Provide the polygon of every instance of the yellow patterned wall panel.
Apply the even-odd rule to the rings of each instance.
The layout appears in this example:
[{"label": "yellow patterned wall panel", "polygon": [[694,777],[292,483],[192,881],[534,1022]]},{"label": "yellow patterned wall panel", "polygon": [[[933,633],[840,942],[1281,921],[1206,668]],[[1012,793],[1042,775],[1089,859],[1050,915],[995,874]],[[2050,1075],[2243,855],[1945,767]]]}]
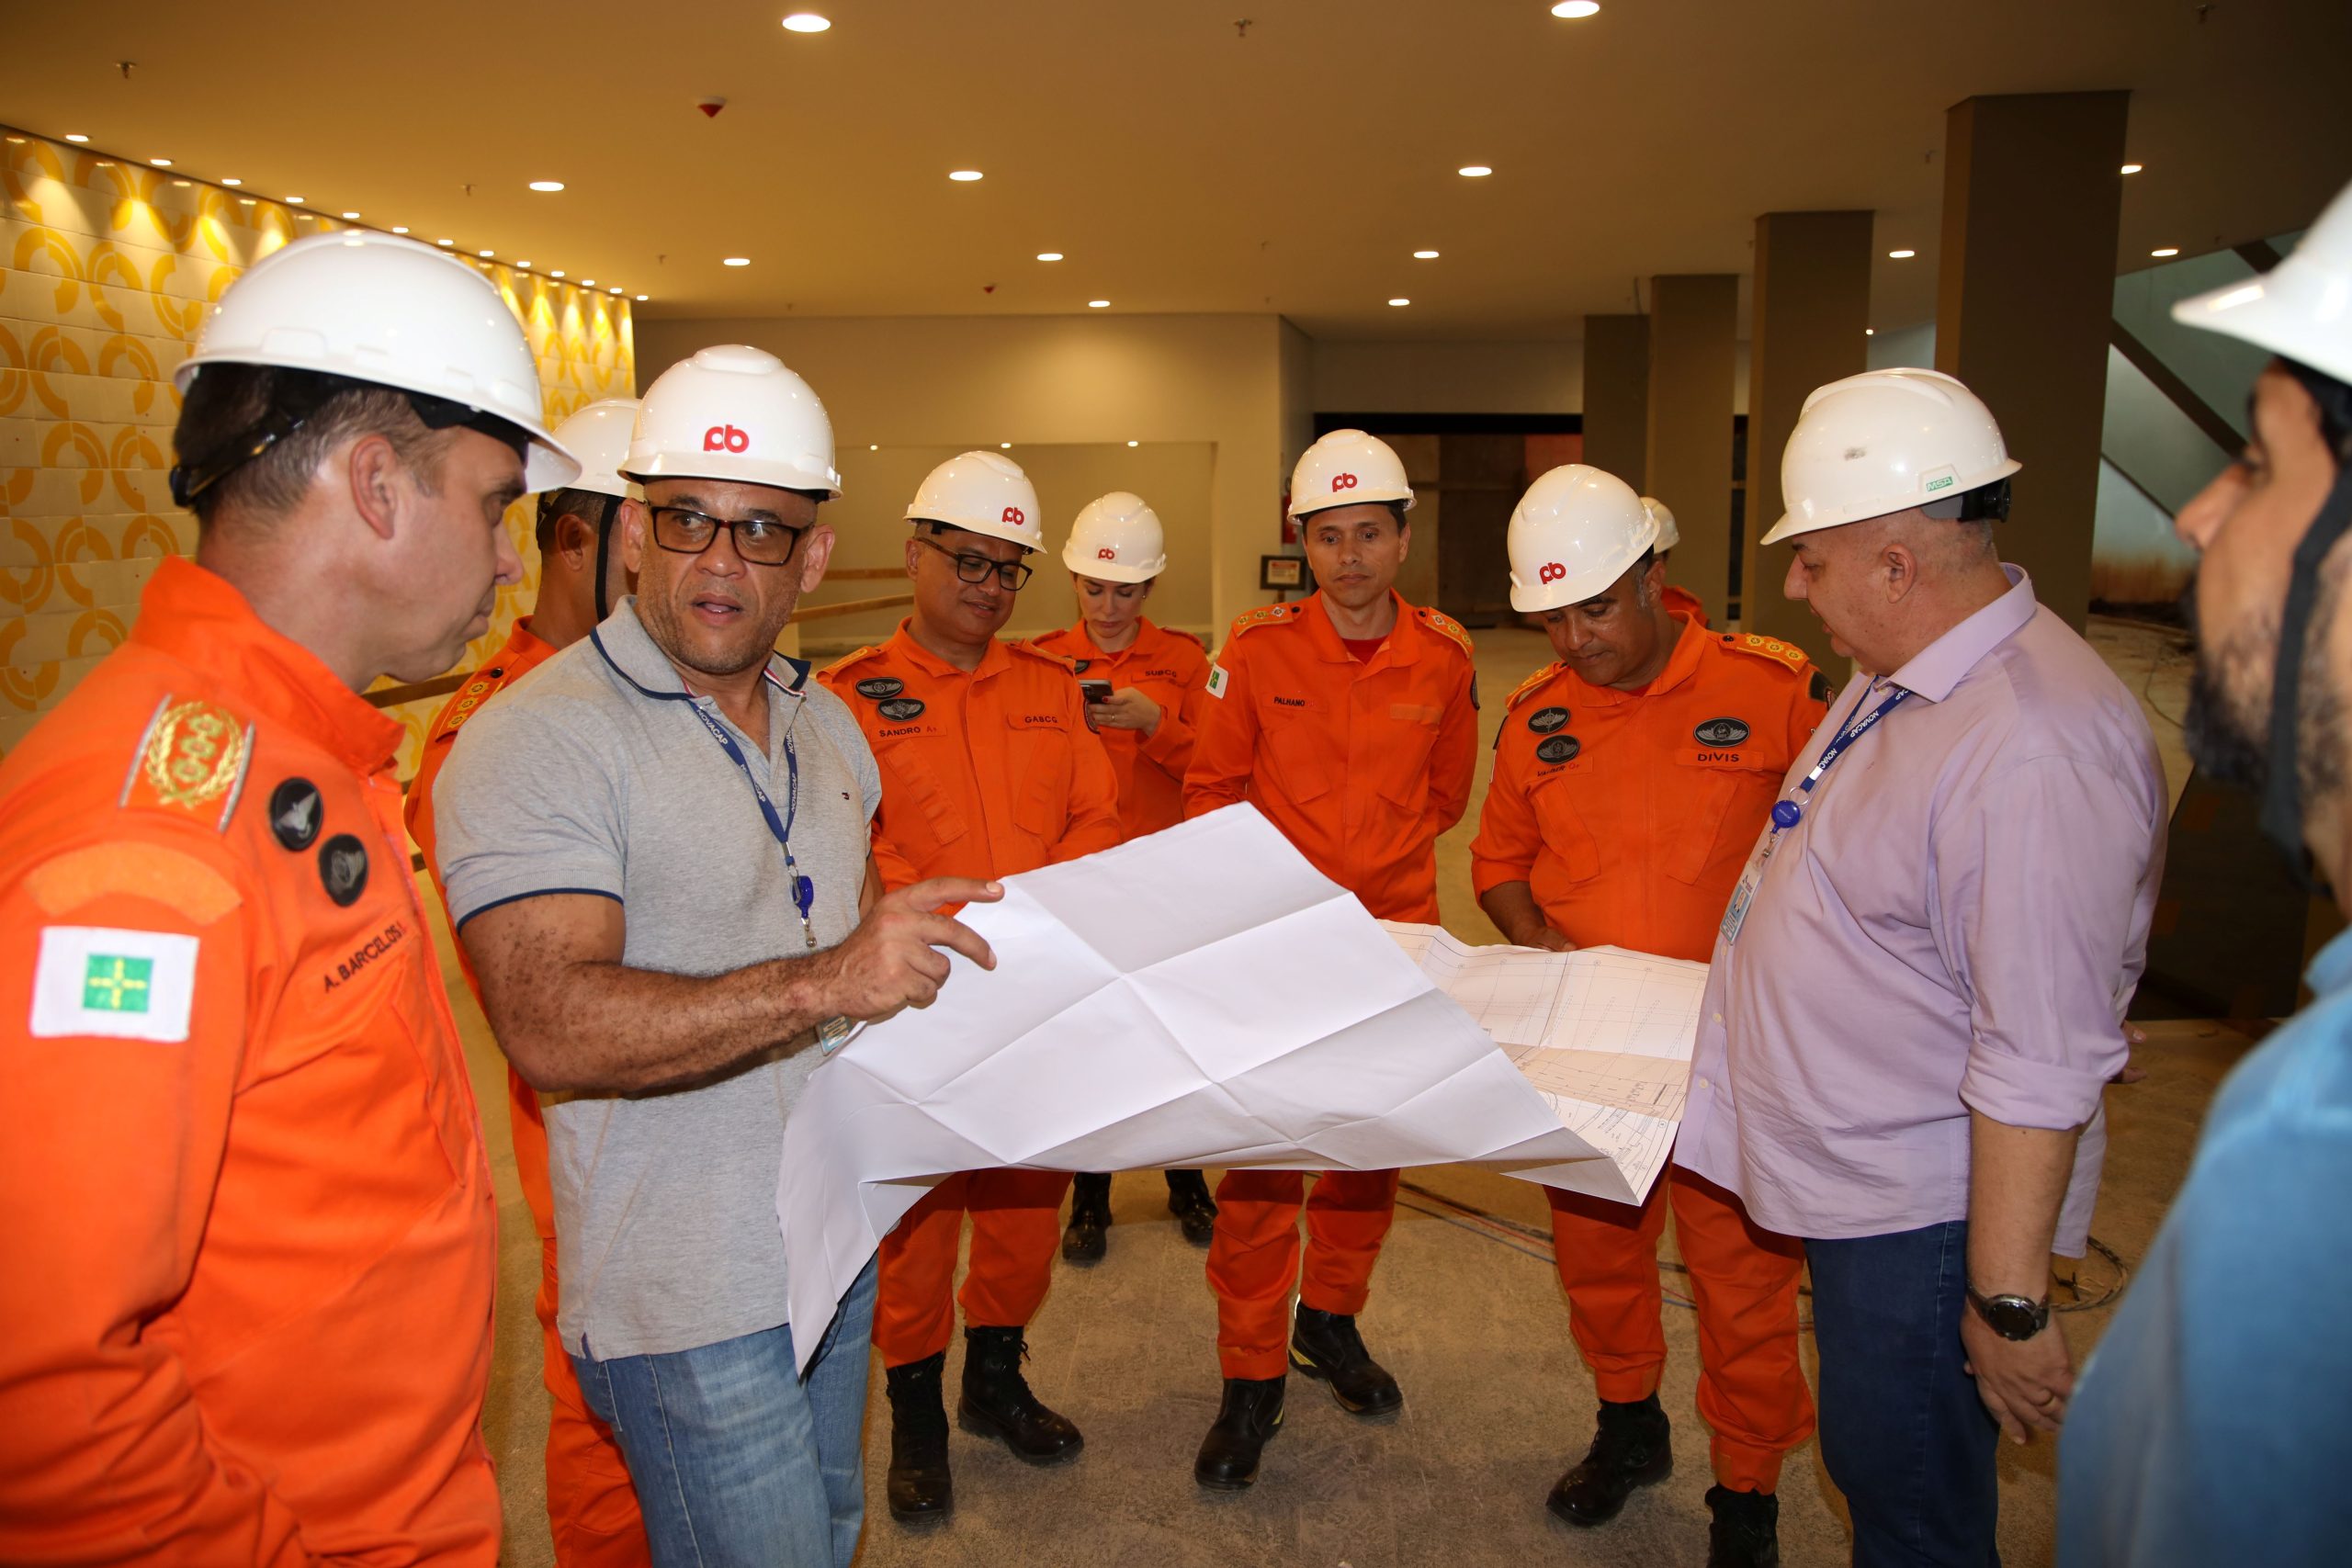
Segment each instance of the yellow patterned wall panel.
[{"label": "yellow patterned wall panel", "polygon": [[[245,267],[295,237],[346,228],[341,221],[89,151],[11,130],[0,155],[0,753],[6,751],[129,632],[145,583],[164,557],[194,553],[195,520],[171,504],[166,479],[179,401],[169,378],[191,349],[206,309]],[[550,423],[599,398],[632,395],[635,377],[630,309],[625,300],[498,265],[473,264],[492,278],[525,324],[537,359]],[[470,667],[496,649],[536,596],[539,570],[527,502],[506,518],[526,566],[523,583],[500,592],[490,630],[467,649],[460,667]],[[401,771],[410,771],[438,700],[387,709],[407,728]]]}]

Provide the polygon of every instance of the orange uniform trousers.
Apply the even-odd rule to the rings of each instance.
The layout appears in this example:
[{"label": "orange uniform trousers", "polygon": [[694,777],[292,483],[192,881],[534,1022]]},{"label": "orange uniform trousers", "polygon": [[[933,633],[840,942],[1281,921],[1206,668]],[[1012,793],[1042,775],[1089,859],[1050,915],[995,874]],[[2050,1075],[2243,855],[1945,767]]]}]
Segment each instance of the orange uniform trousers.
[{"label": "orange uniform trousers", "polygon": [[[1071,1179],[1069,1173],[1007,1168],[961,1173],[944,1179],[912,1208],[880,1246],[879,1277],[891,1287],[877,1293],[872,1338],[887,1367],[903,1366],[943,1352],[953,1338],[954,1303],[959,1301],[968,1325],[1019,1328],[1027,1325],[1045,1297],[1061,1230],[1059,1209]],[[951,1291],[962,1224],[967,1213],[972,1222],[969,1266],[960,1295]]]},{"label": "orange uniform trousers", "polygon": [[1717,1482],[1735,1490],[1775,1491],[1784,1454],[1813,1435],[1815,1415],[1799,1355],[1797,1292],[1803,1262],[1802,1243],[1754,1226],[1736,1197],[1690,1172],[1669,1165],[1641,1209],[1547,1188],[1558,1271],[1570,1301],[1570,1333],[1594,1375],[1600,1398],[1611,1403],[1637,1402],[1657,1392],[1666,1356],[1657,1253],[1669,1203],[1697,1309],[1702,1359],[1697,1404],[1712,1430],[1711,1457]]},{"label": "orange uniform trousers", "polygon": [[[509,1068],[509,1116],[518,1179],[542,1248],[542,1269],[534,1308],[542,1328],[543,1382],[549,1397],[549,1421],[545,1453],[547,1509],[559,1568],[650,1568],[650,1554],[632,1480],[611,1430],[588,1409],[556,1325],[560,1294],[548,1142],[537,1092]],[[404,806],[405,822],[438,886],[437,846],[432,812],[432,788],[461,727],[490,698],[559,650],[536,635],[527,617],[516,621],[509,638],[450,699],[431,726]],[[479,989],[461,943],[456,947],[464,976],[479,1000]]]},{"label": "orange uniform trousers", "polygon": [[[1262,1380],[1283,1375],[1288,1367],[1289,1296],[1295,1282],[1302,1304],[1314,1310],[1351,1316],[1361,1312],[1368,1298],[1370,1278],[1393,1220],[1399,1171],[1329,1171],[1319,1175],[1309,1193],[1298,1170],[1229,1170],[1216,1193],[1218,1209],[1206,1273],[1218,1301],[1218,1348],[1223,1378]],[[1302,1280],[1298,1220],[1303,1200],[1308,1236]]]}]

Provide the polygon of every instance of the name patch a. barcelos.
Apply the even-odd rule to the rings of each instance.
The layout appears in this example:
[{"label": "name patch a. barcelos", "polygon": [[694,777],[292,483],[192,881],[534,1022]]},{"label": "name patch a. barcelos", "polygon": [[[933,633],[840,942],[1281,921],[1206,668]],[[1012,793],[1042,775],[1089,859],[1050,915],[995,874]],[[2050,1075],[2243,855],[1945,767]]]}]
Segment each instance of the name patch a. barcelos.
[{"label": "name patch a. barcelos", "polygon": [[1545,763],[1562,763],[1573,760],[1580,752],[1580,743],[1577,737],[1569,735],[1555,735],[1539,743],[1534,753],[1539,761]]},{"label": "name patch a. barcelos", "polygon": [[[918,699],[893,696],[879,702],[877,711],[883,718],[896,722],[910,720],[919,716],[925,711],[926,705]],[[895,691],[902,688],[897,681],[869,682],[888,685]],[[861,691],[868,682],[861,682]]]},{"label": "name patch a. barcelos", "polygon": [[1750,738],[1750,727],[1743,721],[1731,717],[1715,717],[1703,722],[1694,728],[1694,738],[1702,746],[1715,749],[1736,747]]},{"label": "name patch a. barcelos", "polygon": [[1528,715],[1526,725],[1531,731],[1539,735],[1548,735],[1564,728],[1571,719],[1570,710],[1564,706],[1546,706]]}]

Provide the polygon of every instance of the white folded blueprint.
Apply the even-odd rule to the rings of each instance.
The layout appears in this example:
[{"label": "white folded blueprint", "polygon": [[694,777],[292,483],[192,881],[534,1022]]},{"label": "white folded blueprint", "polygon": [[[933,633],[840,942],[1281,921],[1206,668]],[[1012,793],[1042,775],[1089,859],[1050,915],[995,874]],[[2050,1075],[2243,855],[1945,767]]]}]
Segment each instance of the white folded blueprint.
[{"label": "white folded blueprint", "polygon": [[[1618,1151],[1568,1129],[1561,1110],[1348,894],[1315,871],[1254,808],[1241,805],[1075,862],[1006,878],[1002,902],[968,907],[960,917],[991,944],[998,967],[985,971],[958,955],[934,1005],[867,1027],[811,1077],[787,1123],[778,1197],[794,1324],[824,1324],[878,1243],[929,1186],[951,1172],[1005,1166],[1076,1171],[1189,1166],[1364,1170],[1470,1160],[1518,1167],[1515,1173],[1631,1202],[1646,1194],[1618,1168]],[[795,1336],[803,1366],[821,1335]]]}]

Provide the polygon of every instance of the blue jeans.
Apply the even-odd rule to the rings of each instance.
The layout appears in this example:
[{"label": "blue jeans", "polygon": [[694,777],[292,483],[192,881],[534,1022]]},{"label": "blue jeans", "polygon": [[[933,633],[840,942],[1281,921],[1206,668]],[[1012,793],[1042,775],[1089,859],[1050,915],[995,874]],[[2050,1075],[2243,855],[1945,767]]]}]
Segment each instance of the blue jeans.
[{"label": "blue jeans", "polygon": [[1964,1366],[1960,1321],[1965,1301],[1967,1224],[1962,1220],[1879,1237],[1804,1242],[1812,1280],[1812,1310],[1819,1357],[1818,1433],[1825,1465],[1848,1501],[1854,1525],[1854,1568],[1906,1568],[1925,1564],[1996,1568],[1996,1427]]},{"label": "blue jeans", "polygon": [[862,1438],[876,1269],[869,1260],[829,1326],[805,1380],[797,1374],[788,1325],[681,1352],[597,1360],[591,1355],[571,1358],[587,1404],[614,1431],[635,1483],[656,1568],[849,1568],[864,1519]]}]

